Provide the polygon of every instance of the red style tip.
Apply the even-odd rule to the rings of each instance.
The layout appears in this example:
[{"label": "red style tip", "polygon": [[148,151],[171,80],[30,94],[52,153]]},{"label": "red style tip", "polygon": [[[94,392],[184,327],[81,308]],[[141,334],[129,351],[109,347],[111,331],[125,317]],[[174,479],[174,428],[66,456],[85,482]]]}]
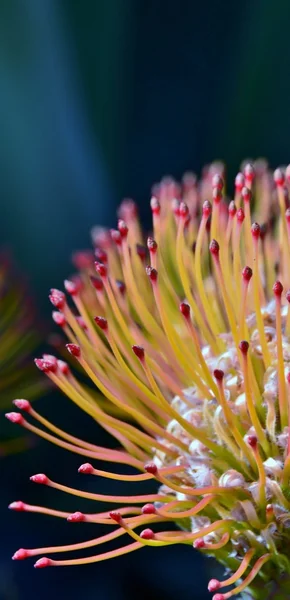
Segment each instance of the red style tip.
[{"label": "red style tip", "polygon": [[80,347],[77,345],[72,343],[68,343],[67,345],[66,343],[66,347],[70,354],[74,356],[75,357],[80,357],[81,353]]},{"label": "red style tip", "polygon": [[244,170],[244,174],[246,182],[250,182],[249,183],[253,182],[255,176],[255,172],[254,168],[252,164],[248,163],[245,167]]},{"label": "red style tip", "polygon": [[147,242],[147,246],[150,252],[150,253],[155,254],[157,251],[158,246],[156,242],[152,237],[148,237]]},{"label": "red style tip", "polygon": [[53,320],[58,326],[63,327],[66,325],[66,320],[63,313],[62,312],[54,311],[53,310],[52,316]]},{"label": "red style tip", "polygon": [[279,187],[281,187],[284,185],[285,181],[285,176],[282,170],[283,169],[277,168],[274,172],[274,180],[275,184]]},{"label": "red style tip", "polygon": [[215,594],[212,599],[213,600],[225,600],[225,595],[220,593],[216,594]]},{"label": "red style tip", "polygon": [[19,413],[15,412],[8,412],[10,413],[6,413],[5,416],[10,422],[21,425],[22,424],[24,420],[23,416]]},{"label": "red style tip", "polygon": [[29,553],[25,549],[21,548],[15,552],[12,557],[12,560],[23,560],[29,557]]},{"label": "red style tip", "polygon": [[147,528],[140,533],[140,537],[145,540],[150,540],[154,538],[154,533],[151,529]]},{"label": "red style tip", "polygon": [[108,323],[106,318],[100,316],[96,316],[94,319],[94,320],[99,327],[104,331],[108,330]]},{"label": "red style tip", "polygon": [[250,447],[256,450],[258,441],[256,436],[254,435],[250,435],[248,436],[247,437],[247,442]]},{"label": "red style tip", "polygon": [[111,511],[109,514],[111,519],[115,521],[116,523],[121,524],[122,520],[122,517],[120,513],[116,511]]},{"label": "red style tip", "polygon": [[118,224],[118,229],[123,239],[127,237],[128,233],[128,228],[124,220],[123,219],[119,219]]},{"label": "red style tip", "polygon": [[29,412],[31,409],[31,405],[29,401],[25,399],[17,399],[13,400],[13,403],[17,408],[26,412]]},{"label": "red style tip", "polygon": [[181,302],[179,306],[180,311],[183,316],[187,319],[191,316],[190,315],[191,310],[189,305],[185,302]]},{"label": "red style tip", "polygon": [[135,219],[138,215],[138,209],[136,204],[133,200],[129,198],[125,198],[122,202],[118,210],[118,216],[122,219],[130,221]]},{"label": "red style tip", "polygon": [[222,190],[224,185],[223,179],[217,173],[213,176],[212,181],[212,187],[215,188],[219,188],[217,189]]},{"label": "red style tip", "polygon": [[21,501],[15,501],[11,503],[10,503],[8,507],[11,510],[13,510],[17,512],[21,512],[25,511],[25,504]]},{"label": "red style tip", "polygon": [[80,315],[78,315],[75,317],[78,324],[82,329],[87,330],[88,328],[83,317]]},{"label": "red style tip", "polygon": [[252,197],[252,193],[251,192],[247,187],[243,187],[241,193],[242,197],[244,202],[250,202]]},{"label": "red style tip", "polygon": [[210,592],[214,592],[221,588],[221,582],[216,579],[211,579],[209,582],[208,587],[208,591]]},{"label": "red style tip", "polygon": [[122,238],[121,233],[117,230],[111,229],[110,232],[111,237],[113,241],[117,246],[121,246],[122,244]]},{"label": "red style tip", "polygon": [[243,173],[239,172],[241,173],[238,173],[235,179],[235,186],[237,191],[240,192],[244,186],[245,179]]},{"label": "red style tip", "polygon": [[243,268],[242,275],[244,281],[249,282],[252,277],[252,275],[253,273],[251,268],[247,266]]},{"label": "red style tip", "polygon": [[146,472],[152,474],[152,475],[156,475],[158,471],[156,464],[153,462],[151,462],[144,465],[144,468]]},{"label": "red style tip", "polygon": [[78,511],[74,513],[73,513],[67,517],[67,521],[70,522],[74,522],[72,523],[79,522],[83,522],[85,519],[85,515],[82,513]]},{"label": "red style tip", "polygon": [[107,275],[107,268],[103,263],[96,261],[95,263],[95,267],[97,272],[100,276],[100,277],[105,278]]},{"label": "red style tip", "polygon": [[203,204],[202,210],[203,216],[207,218],[211,215],[212,209],[211,203],[210,202],[206,200]]},{"label": "red style tip", "polygon": [[57,363],[59,369],[63,375],[67,376],[69,373],[70,372],[68,364],[64,361],[62,360],[58,360]]},{"label": "red style tip", "polygon": [[64,282],[64,286],[66,290],[71,296],[76,296],[79,291],[79,286],[76,282],[68,280],[65,280]]},{"label": "red style tip", "polygon": [[145,353],[144,348],[140,346],[136,345],[133,345],[132,348],[133,351],[140,361],[144,361]]},{"label": "red style tip", "polygon": [[142,262],[144,262],[146,258],[147,254],[147,251],[145,247],[139,244],[136,244],[136,251]]},{"label": "red style tip", "polygon": [[181,202],[179,205],[179,216],[185,219],[189,216],[189,209],[186,203],[185,202]]},{"label": "red style tip", "polygon": [[222,198],[222,193],[220,188],[214,187],[212,193],[212,197],[215,204],[219,204]]},{"label": "red style tip", "polygon": [[219,254],[219,245],[217,241],[216,240],[212,240],[210,243],[209,248],[210,251],[213,256],[218,256]]},{"label": "red style tip", "polygon": [[116,280],[116,285],[118,289],[118,290],[123,297],[126,291],[126,286],[124,282],[120,280]]},{"label": "red style tip", "polygon": [[249,344],[246,340],[242,340],[239,344],[239,348],[242,353],[242,354],[247,355],[247,353],[249,349]]},{"label": "red style tip", "polygon": [[51,289],[50,292],[49,298],[51,302],[57,309],[61,310],[64,308],[66,301],[65,295],[62,291],[55,289]]},{"label": "red style tip", "polygon": [[276,297],[280,298],[282,294],[283,290],[283,286],[280,281],[276,281],[273,286],[273,292]]},{"label": "red style tip", "polygon": [[290,289],[288,291],[287,289],[286,295],[285,293],[286,299],[290,304]]},{"label": "red style tip", "polygon": [[290,222],[290,209],[288,208],[285,213],[285,215],[288,225]]},{"label": "red style tip", "polygon": [[55,372],[56,368],[55,363],[49,360],[39,359],[34,359],[34,362],[38,369],[43,372],[48,373],[49,371],[54,372]]},{"label": "red style tip", "polygon": [[200,550],[198,549],[203,549],[205,546],[205,542],[203,538],[199,538],[194,541],[193,546],[194,548]]},{"label": "red style tip", "polygon": [[101,279],[91,275],[90,278],[92,284],[95,289],[99,291],[103,290],[104,285]]},{"label": "red style tip", "polygon": [[34,565],[34,568],[43,568],[48,567],[52,565],[52,560],[46,557],[44,557],[39,559],[38,559]]},{"label": "red style tip", "polygon": [[142,508],[142,514],[148,515],[152,514],[156,514],[156,509],[154,505],[149,503],[147,504],[145,504]]},{"label": "red style tip", "polygon": [[98,262],[105,264],[107,264],[108,260],[108,256],[106,251],[102,248],[100,247],[96,247],[94,252],[95,254],[95,256]]},{"label": "red style tip", "polygon": [[153,215],[159,215],[160,213],[161,207],[160,209],[160,204],[157,198],[156,197],[152,197],[150,203],[151,208]]},{"label": "red style tip", "polygon": [[84,270],[89,268],[92,266],[93,260],[93,255],[92,251],[88,250],[85,250],[74,253],[72,256],[72,262],[76,269],[80,270]]},{"label": "red style tip", "polygon": [[290,384],[290,371],[288,371],[286,378],[287,379],[287,383]]},{"label": "red style tip", "polygon": [[237,209],[235,204],[234,201],[231,201],[229,205],[228,210],[229,216],[233,218],[236,215]]},{"label": "red style tip", "polygon": [[260,235],[260,231],[261,229],[259,224],[257,223],[253,223],[251,227],[251,231],[253,238],[258,239],[259,239]]},{"label": "red style tip", "polygon": [[148,276],[153,283],[157,281],[158,275],[157,270],[151,267],[152,266],[147,266],[146,268],[146,272]]},{"label": "red style tip", "polygon": [[224,371],[223,371],[219,369],[215,369],[213,372],[213,374],[216,380],[218,381],[222,381],[224,377]]},{"label": "red style tip", "polygon": [[245,218],[245,214],[242,208],[239,208],[236,213],[237,221],[241,224],[242,224]]},{"label": "red style tip", "polygon": [[78,473],[85,474],[92,474],[94,470],[93,466],[89,463],[83,463],[78,469]]},{"label": "red style tip", "polygon": [[49,479],[48,478],[45,474],[41,473],[39,474],[37,474],[30,477],[30,481],[34,482],[34,483],[46,485],[49,483]]}]

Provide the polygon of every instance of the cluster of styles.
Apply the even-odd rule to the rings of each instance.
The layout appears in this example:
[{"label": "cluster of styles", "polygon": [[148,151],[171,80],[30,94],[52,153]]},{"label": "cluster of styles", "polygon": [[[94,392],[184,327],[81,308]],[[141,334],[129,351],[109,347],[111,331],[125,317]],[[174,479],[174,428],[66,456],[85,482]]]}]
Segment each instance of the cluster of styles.
[{"label": "cluster of styles", "polygon": [[[98,562],[150,546],[188,544],[223,564],[226,570],[226,579],[209,581],[208,588],[216,600],[226,600],[247,590],[251,598],[260,598],[259,588],[271,590],[290,573],[289,531],[290,523],[290,303],[290,213],[288,198],[290,186],[290,169],[277,169],[273,174],[263,162],[254,164],[246,164],[235,179],[234,201],[229,201],[226,192],[223,166],[217,162],[205,169],[199,182],[193,174],[185,174],[181,186],[168,177],[154,187],[151,202],[153,228],[145,246],[135,204],[128,200],[121,204],[117,229],[108,231],[100,228],[93,230],[94,252],[77,253],[75,260],[79,273],[65,284],[66,293],[53,288],[49,297],[54,307],[53,318],[68,338],[67,349],[91,383],[90,388],[73,374],[67,363],[50,355],[35,360],[37,367],[75,403],[115,437],[122,449],[107,449],[81,440],[58,428],[32,408],[27,400],[15,400],[14,405],[23,412],[7,413],[9,420],[53,443],[89,459],[79,467],[79,473],[127,482],[154,480],[160,484],[157,493],[144,495],[109,496],[66,487],[42,474],[33,475],[30,480],[78,497],[118,505],[114,511],[70,514],[17,501],[9,505],[12,510],[44,513],[70,521],[108,524],[114,530],[101,537],[73,545],[17,550],[14,560],[40,556],[34,567],[73,565]],[[124,536],[126,541],[116,549],[83,558],[51,559],[48,555],[92,548]],[[114,472],[97,469],[96,461],[114,464]],[[131,467],[125,474],[115,473],[116,465]],[[104,395],[107,403],[99,404],[94,389]]]}]

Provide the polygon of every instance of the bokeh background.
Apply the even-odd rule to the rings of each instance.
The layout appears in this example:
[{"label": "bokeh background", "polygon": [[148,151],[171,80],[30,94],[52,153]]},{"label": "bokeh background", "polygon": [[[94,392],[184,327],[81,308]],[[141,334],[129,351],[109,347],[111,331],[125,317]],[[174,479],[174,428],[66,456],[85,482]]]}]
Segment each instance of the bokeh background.
[{"label": "bokeh background", "polygon": [[[20,268],[27,276],[43,321],[49,323],[51,308],[47,300],[48,288],[60,286],[71,270],[71,251],[89,246],[89,231],[94,224],[114,225],[116,206],[122,197],[131,196],[137,201],[145,224],[149,220],[148,201],[151,184],[167,173],[179,178],[187,169],[199,171],[203,163],[220,158],[226,161],[230,178],[234,176],[243,158],[266,156],[273,166],[289,163],[290,114],[289,103],[290,91],[289,0],[207,0],[61,0],[0,0],[0,243],[11,248]],[[74,569],[52,569],[34,572],[30,562],[12,563],[9,558],[17,548],[77,541],[95,534],[84,525],[76,526],[36,515],[10,514],[6,508],[8,502],[17,499],[73,510],[79,508],[72,500],[28,483],[29,474],[43,471],[68,484],[80,486],[76,472],[81,460],[40,441],[24,454],[1,460],[1,503],[0,600],[66,599],[131,600],[136,598],[198,600],[207,599],[206,580],[216,567],[187,548],[142,551],[116,561]],[[110,443],[91,421],[71,406],[68,400],[55,393],[40,400],[39,409],[78,436],[100,443]]]}]

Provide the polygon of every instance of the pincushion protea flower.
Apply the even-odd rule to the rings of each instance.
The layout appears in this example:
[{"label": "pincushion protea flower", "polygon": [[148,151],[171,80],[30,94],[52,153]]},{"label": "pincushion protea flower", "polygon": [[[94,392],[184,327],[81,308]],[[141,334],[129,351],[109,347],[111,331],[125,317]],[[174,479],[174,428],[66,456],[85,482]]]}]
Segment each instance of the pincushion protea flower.
[{"label": "pincushion protea flower", "polygon": [[[273,176],[261,161],[254,166],[248,163],[236,177],[234,201],[228,203],[223,191],[225,186],[222,166],[216,163],[205,171],[199,183],[192,174],[186,175],[181,187],[168,178],[155,188],[151,203],[153,218],[153,235],[144,247],[135,205],[128,200],[121,205],[118,229],[108,232],[98,229],[94,231],[96,263],[88,252],[76,256],[80,274],[64,285],[76,309],[71,309],[65,293],[52,288],[50,299],[57,311],[52,316],[68,336],[67,348],[91,382],[128,420],[110,414],[100,406],[84,383],[76,378],[65,362],[48,355],[34,362],[66,395],[117,439],[123,449],[108,449],[85,442],[58,428],[35,411],[27,400],[15,400],[15,405],[26,413],[28,420],[19,412],[8,413],[8,419],[56,444],[91,460],[81,465],[78,472],[133,483],[154,479],[160,484],[157,493],[145,495],[108,496],[67,487],[40,473],[30,479],[77,497],[118,505],[113,511],[73,514],[18,502],[11,503],[10,509],[48,514],[74,522],[81,521],[115,526],[113,531],[99,538],[73,545],[18,550],[12,558],[17,559],[41,555],[34,567],[76,565],[98,562],[148,546],[164,546],[178,543],[192,545],[206,555],[216,557],[226,568],[225,580],[210,580],[208,588],[216,600],[225,600],[241,593],[253,598],[285,598],[290,592],[290,557],[289,546],[290,500],[289,486],[290,470],[289,406],[290,394],[290,290],[290,210],[288,206],[289,168],[276,170]],[[130,543],[84,558],[53,559],[50,554],[93,548],[124,535],[131,539]],[[130,466],[134,472],[123,474],[97,469],[96,461]],[[161,522],[163,530],[155,528]]]},{"label": "pincushion protea flower", "polygon": [[[27,394],[31,399],[43,392],[46,386],[42,380],[37,375],[31,363],[31,356],[39,342],[39,337],[36,331],[36,324],[35,311],[22,276],[18,273],[8,252],[1,251],[0,256],[0,379],[0,409],[5,411],[11,401],[11,397],[20,393]],[[1,435],[0,450],[0,457],[23,450],[27,445],[27,439],[23,437],[15,439],[5,439]]]}]

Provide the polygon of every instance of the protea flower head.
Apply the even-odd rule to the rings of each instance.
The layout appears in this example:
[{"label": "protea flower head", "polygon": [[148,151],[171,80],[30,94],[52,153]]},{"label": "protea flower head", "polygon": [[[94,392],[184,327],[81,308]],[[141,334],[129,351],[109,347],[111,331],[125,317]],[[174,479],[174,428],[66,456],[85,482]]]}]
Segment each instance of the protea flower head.
[{"label": "protea flower head", "polygon": [[[290,392],[290,211],[288,204],[290,169],[277,169],[273,175],[262,161],[245,165],[235,180],[234,200],[229,202],[226,194],[223,165],[215,164],[204,170],[201,181],[188,173],[180,186],[168,177],[154,188],[151,200],[153,231],[145,246],[134,202],[126,201],[120,206],[118,228],[109,232],[98,228],[94,230],[95,257],[86,252],[75,255],[79,276],[65,282],[66,293],[52,288],[50,298],[55,310],[53,316],[68,338],[67,349],[91,383],[89,387],[75,376],[64,361],[46,355],[34,362],[74,402],[116,438],[122,449],[109,449],[85,442],[56,427],[32,408],[28,401],[16,400],[14,404],[26,414],[14,412],[7,415],[10,420],[54,443],[85,458],[78,472],[116,480],[116,495],[108,496],[67,487],[43,474],[33,475],[32,480],[76,497],[81,498],[114,504],[114,510],[72,514],[17,502],[11,504],[10,509],[40,512],[75,522],[103,523],[114,529],[102,537],[74,545],[18,550],[13,559],[40,556],[34,567],[76,565],[98,562],[150,546],[187,544],[220,561],[226,569],[225,580],[210,580],[208,588],[215,600],[225,600],[246,591],[253,598],[267,598],[290,583],[290,496],[289,489],[290,467],[289,406]],[[136,482],[155,479],[159,487],[155,494],[135,495]],[[83,558],[50,558],[49,554],[96,548],[98,552]],[[125,416],[119,417],[99,405],[92,388],[102,392],[106,399]],[[118,479],[132,484],[132,491],[127,497],[118,495]],[[98,468],[98,461],[119,465],[120,474]],[[100,551],[100,545],[120,537],[117,550]],[[122,474],[122,465],[130,465],[133,473]]]},{"label": "protea flower head", "polygon": [[[0,385],[0,411],[6,410],[11,401],[11,396],[16,396],[20,393],[27,395],[32,399],[42,393],[47,386],[45,381],[41,379],[35,371],[31,362],[31,357],[39,344],[40,337],[35,308],[27,285],[22,275],[15,266],[9,252],[1,250],[0,255]],[[27,447],[27,438],[22,437],[7,439],[5,435],[1,435],[0,448],[0,458],[9,454],[21,451]]]}]

